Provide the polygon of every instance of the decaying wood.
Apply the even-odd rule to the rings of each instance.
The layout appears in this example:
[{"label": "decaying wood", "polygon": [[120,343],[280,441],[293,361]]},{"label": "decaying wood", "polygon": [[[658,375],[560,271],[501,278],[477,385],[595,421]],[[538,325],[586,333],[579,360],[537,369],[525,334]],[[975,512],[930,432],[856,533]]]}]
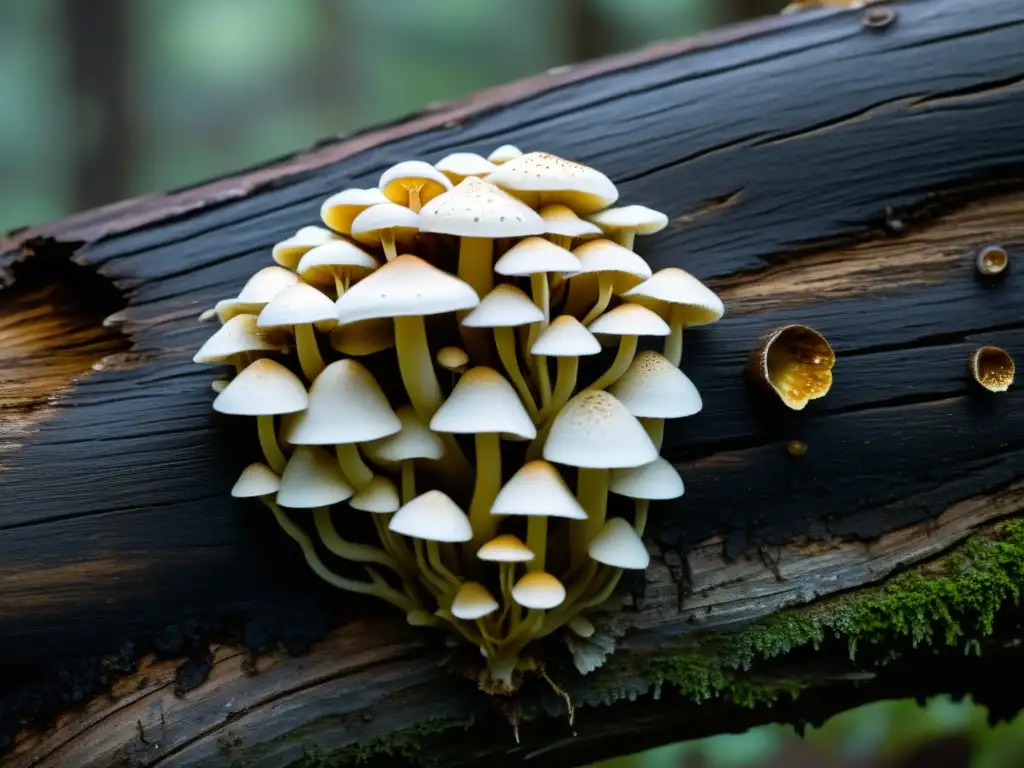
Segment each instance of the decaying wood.
[{"label": "decaying wood", "polygon": [[[1024,494],[1024,394],[985,395],[967,377],[967,356],[979,344],[997,344],[1024,359],[1021,279],[1014,264],[996,281],[976,276],[973,256],[984,244],[999,243],[1015,258],[1024,256],[1024,88],[1024,14],[1015,1],[910,0],[892,4],[898,20],[881,30],[864,27],[859,12],[820,11],[771,19],[518,83],[239,175],[180,192],[135,200],[9,236],[2,244],[8,286],[0,295],[0,736],[14,739],[3,766],[282,766],[314,746],[328,751],[422,725],[475,720],[450,738],[445,765],[499,758],[539,765],[570,765],[694,734],[726,731],[770,718],[800,721],[880,696],[966,691],[984,696],[1024,660],[994,641],[983,662],[960,654],[945,661],[942,676],[895,664],[863,686],[837,679],[774,711],[685,705],[666,690],[657,702],[642,679],[566,673],[559,679],[580,706],[572,730],[561,716],[523,721],[517,746],[508,719],[560,700],[533,687],[504,716],[469,683],[440,665],[444,651],[376,605],[342,599],[319,585],[258,507],[231,503],[226,491],[251,451],[251,434],[210,411],[212,373],[189,360],[210,329],[195,318],[267,261],[270,245],[315,219],[320,198],[345,186],[369,186],[391,162],[512,143],[572,157],[608,171],[626,200],[665,210],[672,224],[637,247],[654,268],[680,264],[711,283],[727,302],[724,321],[688,334],[683,365],[704,396],[704,412],[669,431],[664,449],[686,479],[686,496],[653,509],[647,583],[627,585],[604,624],[620,635],[616,659],[645,659],[697,633],[724,632],[793,607],[884,580],[1021,511]],[[764,329],[790,322],[806,324],[825,334],[838,356],[833,391],[797,415],[751,393],[742,375],[746,354]],[[805,456],[786,453],[791,438],[808,444]]]}]

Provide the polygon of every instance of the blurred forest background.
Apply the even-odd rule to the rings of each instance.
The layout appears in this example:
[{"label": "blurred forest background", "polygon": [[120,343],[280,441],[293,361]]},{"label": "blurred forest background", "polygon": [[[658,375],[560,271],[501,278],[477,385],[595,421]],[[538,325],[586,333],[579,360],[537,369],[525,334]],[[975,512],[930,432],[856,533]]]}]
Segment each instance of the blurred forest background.
[{"label": "blurred forest background", "polygon": [[[134,195],[188,185],[298,150],[326,137],[345,134],[472,91],[567,64],[694,33],[738,19],[777,12],[785,0],[173,0],[0,0],[0,232]],[[880,767],[912,746],[943,735],[960,736],[975,752],[969,764],[953,746],[942,746],[942,758],[925,758],[920,766],[994,768],[1024,764],[1024,719],[989,729],[983,708],[939,697],[922,708],[914,702],[884,702],[839,715],[801,740],[790,727],[774,726],[672,746],[606,763],[605,768],[847,767]]]}]

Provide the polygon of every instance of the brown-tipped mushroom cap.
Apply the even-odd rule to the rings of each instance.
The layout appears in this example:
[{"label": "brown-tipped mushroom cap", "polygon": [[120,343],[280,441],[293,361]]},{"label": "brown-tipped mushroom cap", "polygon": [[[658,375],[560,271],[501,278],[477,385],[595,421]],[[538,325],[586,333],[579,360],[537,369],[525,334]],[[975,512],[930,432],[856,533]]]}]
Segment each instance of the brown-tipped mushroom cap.
[{"label": "brown-tipped mushroom cap", "polygon": [[218,301],[215,307],[216,315],[224,322],[238,314],[245,313],[256,314],[283,289],[299,282],[298,276],[279,266],[269,266],[261,269],[252,275],[235,298]]},{"label": "brown-tipped mushroom cap", "polygon": [[286,440],[295,445],[329,445],[359,443],[384,437],[398,432],[402,426],[398,417],[392,410],[382,390],[366,367],[351,358],[329,364],[314,380],[310,389],[307,409],[289,424],[285,436]]},{"label": "brown-tipped mushroom cap", "polygon": [[304,254],[313,248],[336,239],[336,235],[329,230],[316,226],[306,226],[301,228],[292,236],[274,245],[272,252],[273,259],[276,263],[289,270],[294,270]]},{"label": "brown-tipped mushroom cap", "polygon": [[231,490],[231,496],[237,498],[250,498],[276,494],[280,487],[280,477],[264,464],[258,461],[247,466],[242,472]]},{"label": "brown-tipped mushroom cap", "polygon": [[404,316],[426,316],[475,308],[480,301],[474,289],[463,281],[443,271],[414,255],[404,254],[389,262],[347,291],[336,302],[339,322],[345,323],[374,318]]},{"label": "brown-tipped mushroom cap", "polygon": [[453,599],[450,610],[453,618],[470,621],[480,619],[492,613],[499,608],[499,604],[482,584],[470,581],[462,584]]},{"label": "brown-tipped mushroom cap", "polygon": [[396,412],[401,425],[400,430],[392,435],[367,443],[365,447],[367,455],[376,460],[395,463],[413,459],[423,459],[440,460],[444,454],[444,446],[439,436],[433,432],[420,420],[413,407],[407,404],[399,407]]},{"label": "brown-tipped mushroom cap", "polygon": [[649,464],[633,468],[617,469],[612,471],[609,488],[611,492],[630,498],[652,500],[661,500],[677,498],[684,494],[684,484],[678,472],[672,464],[660,456],[659,458]]},{"label": "brown-tipped mushroom cap", "polygon": [[399,493],[396,486],[390,479],[381,475],[376,475],[364,488],[349,499],[349,506],[356,510],[379,514],[395,513],[400,507]]},{"label": "brown-tipped mushroom cap", "polygon": [[543,321],[545,315],[522,290],[511,284],[501,284],[482,298],[479,305],[463,319],[462,324],[467,327],[482,328],[515,327]]},{"label": "brown-tipped mushroom cap", "polygon": [[477,552],[477,557],[482,560],[492,562],[527,562],[534,559],[535,555],[519,538],[511,534],[502,534],[484,544]]},{"label": "brown-tipped mushroom cap", "polygon": [[568,250],[540,237],[532,236],[520,241],[501,256],[494,265],[495,273],[507,276],[530,276],[536,274],[578,272],[581,268],[579,260]]},{"label": "brown-tipped mushroom cap", "polygon": [[577,467],[605,469],[638,466],[649,463],[658,457],[657,451],[643,427],[624,405],[608,392],[601,390],[585,390],[571,399],[558,414],[552,423],[543,451],[543,456],[548,461]]},{"label": "brown-tipped mushroom cap", "polygon": [[543,571],[534,571],[526,574],[514,585],[511,591],[512,596],[516,603],[529,609],[546,610],[556,607],[565,601],[566,593],[565,588],[557,578],[550,574]]},{"label": "brown-tipped mushroom cap", "polygon": [[509,144],[505,144],[496,148],[487,156],[487,160],[496,165],[501,165],[511,160],[522,156],[522,151],[516,146]]},{"label": "brown-tipped mushroom cap", "polygon": [[403,161],[384,171],[379,180],[378,188],[391,202],[406,206],[410,204],[410,191],[418,190],[419,201],[421,205],[452,188],[451,181],[442,173],[424,161]]},{"label": "brown-tipped mushroom cap", "polygon": [[670,317],[686,326],[698,326],[716,322],[724,315],[724,306],[720,298],[696,278],[682,269],[671,267],[660,270],[645,281],[623,294],[624,299],[642,304],[658,312],[667,319]]},{"label": "brown-tipped mushroom cap", "polygon": [[618,191],[607,176],[593,168],[546,153],[532,152],[506,162],[485,179],[508,191],[533,207],[554,203],[565,204],[578,213],[592,213],[611,205],[618,199]]},{"label": "brown-tipped mushroom cap", "polygon": [[218,365],[234,361],[237,355],[251,352],[276,350],[281,347],[270,340],[269,335],[258,328],[256,316],[251,314],[240,314],[232,317],[210,337],[194,355],[193,362],[200,364],[213,364]]},{"label": "brown-tipped mushroom cap", "polygon": [[687,376],[660,353],[653,351],[643,351],[636,356],[624,375],[609,388],[609,392],[617,398],[635,416],[643,418],[673,419],[694,415],[702,409],[702,399],[697,389]]},{"label": "brown-tipped mushroom cap", "polygon": [[480,366],[470,369],[462,375],[449,397],[431,419],[430,426],[432,431],[460,434],[498,433],[511,435],[525,439],[533,439],[536,435],[536,428],[512,385],[494,369],[484,366]]},{"label": "brown-tipped mushroom cap", "polygon": [[572,238],[588,237],[596,237],[602,234],[601,228],[596,224],[580,217],[568,206],[560,204],[543,205],[537,212],[544,219],[546,226],[546,234]]},{"label": "brown-tipped mushroom cap", "polygon": [[383,234],[390,231],[399,247],[411,245],[414,241],[420,222],[418,214],[403,206],[392,203],[385,203],[367,208],[352,221],[351,230],[353,238],[361,243],[375,246],[381,244]]},{"label": "brown-tipped mushroom cap", "polygon": [[565,483],[557,469],[545,460],[534,460],[521,467],[500,490],[490,510],[492,515],[556,517],[577,520],[587,520],[587,515]]},{"label": "brown-tipped mushroom cap", "polygon": [[259,328],[273,328],[288,327],[296,325],[322,323],[328,322],[333,325],[335,321],[334,302],[319,290],[305,283],[297,283],[279,292],[259,313],[257,324]]},{"label": "brown-tipped mushroom cap", "polygon": [[337,232],[344,234],[351,234],[352,223],[361,212],[372,206],[390,202],[377,188],[366,189],[350,188],[337,193],[329,197],[322,203],[320,212],[321,218],[328,227]]},{"label": "brown-tipped mushroom cap", "polygon": [[832,371],[835,361],[835,355],[825,338],[818,332],[806,326],[793,324],[774,329],[763,335],[759,344],[751,353],[747,369],[760,384],[776,394],[786,406],[794,410],[802,410],[810,400],[824,397],[830,389],[833,378]]},{"label": "brown-tipped mushroom cap", "polygon": [[468,177],[449,191],[438,196],[425,205],[420,212],[420,231],[478,238],[521,237],[541,233],[544,229],[544,222],[531,208],[492,184],[475,177]]},{"label": "brown-tipped mushroom cap", "polygon": [[626,291],[640,284],[652,276],[650,266],[639,256],[630,250],[608,239],[602,238],[588,241],[571,251],[579,260],[581,265],[579,275],[591,273],[614,273],[614,289],[617,294]]},{"label": "brown-tipped mushroom cap", "polygon": [[1007,351],[1001,348],[993,346],[984,346],[977,349],[970,355],[969,368],[972,376],[976,382],[987,390],[994,393],[1006,392],[1013,383],[1015,376],[1015,364],[1013,359]]},{"label": "brown-tipped mushroom cap", "polygon": [[347,481],[335,457],[325,449],[314,446],[298,446],[290,458],[282,475],[280,487],[276,499],[280,505],[296,509],[308,509],[327,506],[346,500],[353,495],[354,489]]},{"label": "brown-tipped mushroom cap", "polygon": [[597,318],[588,326],[588,330],[595,334],[603,334],[611,336],[666,336],[670,334],[671,330],[669,326],[657,313],[637,304],[622,304]]},{"label": "brown-tipped mushroom cap", "polygon": [[214,400],[213,407],[218,412],[233,415],[258,416],[286,414],[301,411],[309,405],[307,391],[301,380],[288,369],[276,361],[266,358],[261,358],[248,365]]},{"label": "brown-tipped mushroom cap", "polygon": [[455,543],[465,542],[472,539],[472,528],[468,517],[446,494],[437,490],[431,490],[417,497],[400,508],[389,523],[389,529],[393,532],[422,540]]},{"label": "brown-tipped mushroom cap", "polygon": [[649,554],[640,537],[629,523],[622,518],[611,518],[605,524],[602,530],[589,542],[588,551],[591,558],[602,564],[617,568],[643,570],[649,565]]},{"label": "brown-tipped mushroom cap", "polygon": [[394,334],[394,325],[390,318],[375,318],[341,325],[333,329],[330,334],[330,343],[333,349],[343,354],[355,357],[367,356],[394,347],[395,343]]},{"label": "brown-tipped mushroom cap", "polygon": [[469,152],[456,152],[446,156],[433,165],[435,169],[442,172],[453,184],[457,184],[467,177],[480,177],[485,176],[498,168],[494,163],[478,154]]},{"label": "brown-tipped mushroom cap", "polygon": [[437,351],[436,357],[437,363],[442,367],[448,370],[459,373],[463,372],[469,364],[470,360],[468,353],[462,348],[455,346],[446,346]]},{"label": "brown-tipped mushroom cap", "polygon": [[571,315],[560,315],[541,333],[531,349],[531,354],[549,357],[576,357],[594,355],[600,353],[601,345],[595,337],[581,322]]},{"label": "brown-tipped mushroom cap", "polygon": [[297,266],[297,272],[304,281],[312,285],[323,285],[334,286],[336,275],[345,274],[349,277],[351,282],[355,282],[379,267],[379,260],[352,243],[340,239],[336,239],[311,249],[302,257]]}]

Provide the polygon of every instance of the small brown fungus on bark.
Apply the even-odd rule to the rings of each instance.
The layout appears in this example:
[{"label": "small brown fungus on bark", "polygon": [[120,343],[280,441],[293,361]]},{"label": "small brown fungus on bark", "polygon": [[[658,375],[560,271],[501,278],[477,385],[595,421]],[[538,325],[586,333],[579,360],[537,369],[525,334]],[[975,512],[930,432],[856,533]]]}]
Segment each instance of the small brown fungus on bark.
[{"label": "small brown fungus on bark", "polygon": [[802,410],[810,400],[825,396],[831,388],[835,355],[825,338],[821,334],[806,326],[793,324],[774,329],[763,335],[759,344],[751,353],[747,369],[756,381],[777,395],[786,406],[794,410]]},{"label": "small brown fungus on bark", "polygon": [[969,366],[973,379],[986,390],[996,393],[1007,391],[1014,381],[1015,371],[1015,365],[1012,357],[1006,350],[993,346],[983,346],[971,353],[969,360]]},{"label": "small brown fungus on bark", "polygon": [[976,259],[976,266],[977,270],[981,275],[988,276],[993,276],[1001,274],[1007,267],[1009,263],[1009,254],[1004,248],[998,245],[988,245],[983,247],[978,251]]},{"label": "small brown fungus on bark", "polygon": [[880,6],[867,8],[862,16],[862,26],[867,29],[876,30],[884,29],[890,26],[897,18],[897,12],[892,8]]},{"label": "small brown fungus on bark", "polygon": [[807,444],[803,441],[794,439],[787,442],[787,450],[789,454],[795,457],[801,457],[807,452]]}]

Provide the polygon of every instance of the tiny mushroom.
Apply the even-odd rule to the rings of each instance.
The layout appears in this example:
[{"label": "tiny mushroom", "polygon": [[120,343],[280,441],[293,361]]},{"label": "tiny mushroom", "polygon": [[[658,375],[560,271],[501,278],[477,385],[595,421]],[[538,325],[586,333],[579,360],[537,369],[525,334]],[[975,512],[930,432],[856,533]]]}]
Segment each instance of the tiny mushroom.
[{"label": "tiny mushroom", "polygon": [[214,309],[223,323],[235,315],[244,313],[256,314],[283,289],[299,282],[299,277],[292,272],[279,266],[268,266],[259,270],[249,279],[235,298],[218,301]]},{"label": "tiny mushroom", "polygon": [[661,354],[655,351],[647,350],[637,355],[622,377],[608,389],[635,416],[642,419],[656,447],[660,449],[662,443],[664,420],[691,416],[702,410],[702,399],[696,387],[684,373]]},{"label": "tiny mushroom", "polygon": [[535,555],[519,538],[512,534],[502,534],[484,544],[477,552],[477,557],[481,560],[487,562],[495,562],[499,564],[499,582],[503,596],[507,600],[511,599],[511,590],[515,580],[515,568],[517,563],[524,563],[533,560]]},{"label": "tiny mushroom", "polygon": [[421,459],[438,460],[444,456],[444,445],[438,435],[430,430],[420,419],[412,405],[402,405],[395,412],[401,424],[400,430],[392,435],[372,441],[364,445],[364,450],[369,458],[376,462],[401,465],[401,494],[403,503],[407,503],[416,497],[415,468],[414,462]]},{"label": "tiny mushroom", "polygon": [[450,612],[456,619],[475,621],[483,618],[499,608],[499,604],[482,584],[470,581],[462,583],[455,595],[451,605]]},{"label": "tiny mushroom", "polygon": [[602,238],[589,241],[571,251],[579,259],[581,266],[580,271],[570,276],[570,284],[576,279],[580,279],[586,276],[596,274],[598,293],[596,301],[583,319],[583,324],[588,325],[605,311],[610,303],[613,293],[622,293],[635,287],[652,276],[651,269],[643,259],[631,251],[612,241]]},{"label": "tiny mushroom", "polygon": [[509,161],[519,157],[523,154],[521,150],[515,146],[510,144],[505,144],[496,148],[488,155],[487,160],[496,165],[501,165]]},{"label": "tiny mushroom", "polygon": [[247,466],[242,472],[231,490],[231,496],[237,498],[249,498],[271,496],[275,495],[280,487],[280,477],[263,463],[256,462]]},{"label": "tiny mushroom", "polygon": [[329,197],[322,203],[320,211],[321,218],[326,225],[336,232],[347,235],[351,235],[353,221],[359,214],[369,207],[390,202],[379,189],[375,188],[366,189],[350,188],[337,193]]},{"label": "tiny mushroom", "polygon": [[724,313],[724,306],[720,298],[696,278],[682,269],[671,267],[660,270],[644,282],[623,294],[624,300],[641,304],[659,313],[670,324],[671,332],[665,343],[664,354],[676,367],[681,363],[684,328],[709,324],[721,319]]},{"label": "tiny mushroom", "polygon": [[257,322],[259,328],[267,329],[294,328],[296,347],[301,369],[307,380],[312,382],[325,367],[314,329],[314,324],[335,323],[334,301],[309,284],[299,282],[286,288],[276,295],[260,312]]},{"label": "tiny mushroom", "polygon": [[1015,364],[1013,359],[1007,351],[1001,348],[993,346],[984,346],[972,351],[969,360],[969,366],[972,377],[979,385],[990,392],[997,393],[1006,392],[1013,383],[1015,376]]},{"label": "tiny mushroom", "polygon": [[647,568],[650,560],[649,555],[640,537],[634,529],[625,519],[616,517],[608,520],[602,529],[590,542],[588,551],[591,558],[600,563],[615,568],[642,570]]},{"label": "tiny mushroom", "polygon": [[590,389],[606,389],[617,382],[627,371],[635,358],[639,336],[665,337],[671,333],[667,323],[656,313],[638,304],[622,304],[596,319],[590,324],[589,329],[593,334],[616,336],[620,338],[619,347],[615,358],[608,370],[591,385]]},{"label": "tiny mushroom", "polygon": [[276,263],[289,270],[294,270],[302,257],[306,253],[313,248],[338,239],[333,232],[318,226],[303,226],[294,235],[274,245],[272,252],[272,258]]},{"label": "tiny mushroom", "polygon": [[476,479],[469,513],[473,534],[473,552],[494,536],[497,528],[497,521],[488,513],[501,486],[502,470],[500,435],[507,434],[526,439],[536,438],[536,428],[511,384],[494,369],[482,365],[470,369],[462,376],[449,397],[431,419],[430,427],[433,431],[451,434],[474,434],[476,450]]},{"label": "tiny mushroom", "polygon": [[487,176],[486,180],[508,191],[534,208],[545,204],[558,203],[567,205],[578,213],[592,213],[614,204],[618,198],[618,191],[607,176],[593,168],[546,153],[532,152],[510,160]]},{"label": "tiny mushroom", "polygon": [[379,179],[378,188],[390,201],[409,208],[413,213],[417,212],[430,200],[452,188],[452,183],[444,174],[424,161],[403,161],[386,170]]},{"label": "tiny mushroom", "polygon": [[282,345],[273,341],[270,334],[263,332],[258,328],[256,316],[251,314],[240,314],[232,317],[207,340],[192,358],[194,363],[216,365],[233,364],[239,374],[248,363],[248,353],[275,351],[281,350]]},{"label": "tiny mushroom", "polygon": [[[438,543],[462,543],[472,539],[473,533],[469,519],[451,498],[439,490],[430,490],[403,505],[391,519],[388,527],[394,533],[410,537],[414,540],[417,562],[423,576],[445,593],[452,593],[462,582],[443,564]],[[424,559],[423,546],[425,541],[428,559]]]},{"label": "tiny mushroom", "polygon": [[314,446],[298,446],[292,454],[282,475],[277,500],[280,505],[295,509],[310,509],[332,505],[349,499],[356,491],[346,479],[334,458],[329,452],[322,448]]},{"label": "tiny mushroom", "polygon": [[388,514],[396,512],[401,505],[398,489],[393,481],[382,475],[375,475],[369,484],[349,499],[349,506],[357,510],[377,514]]},{"label": "tiny mushroom", "polygon": [[511,591],[512,596],[516,603],[528,609],[541,610],[547,610],[557,607],[565,600],[566,592],[564,585],[554,576],[544,571],[530,571],[523,576],[513,587]]},{"label": "tiny mushroom", "polygon": [[778,396],[787,407],[793,410],[802,410],[810,400],[824,397],[830,389],[833,381],[832,369],[835,363],[835,354],[825,338],[818,332],[804,325],[792,324],[774,329],[765,333],[749,357],[748,370],[757,382]]},{"label": "tiny mushroom", "polygon": [[307,283],[318,287],[329,286],[340,296],[349,286],[378,268],[380,264],[377,259],[357,246],[347,241],[338,239],[313,248],[304,255],[297,265],[297,274]]},{"label": "tiny mushroom", "polygon": [[412,244],[419,229],[419,215],[408,208],[392,203],[386,203],[367,208],[353,220],[351,227],[353,238],[362,243],[383,248],[388,262],[397,258],[399,246],[404,247]]},{"label": "tiny mushroom", "polygon": [[[546,223],[546,233],[553,243],[561,247],[568,249],[574,239],[598,237],[603,233],[598,225],[580,217],[568,206],[560,204],[550,204],[539,208],[538,213]],[[576,270],[564,270],[568,272]]]},{"label": "tiny mushroom", "polygon": [[224,414],[256,416],[260,443],[268,464],[276,472],[283,472],[287,461],[278,444],[273,416],[294,413],[304,410],[308,404],[308,394],[302,382],[295,374],[279,363],[268,358],[261,358],[248,365],[213,401],[214,410]]},{"label": "tiny mushroom", "polygon": [[650,501],[676,498],[683,495],[684,491],[683,481],[675,467],[663,458],[660,457],[651,463],[638,467],[612,470],[610,488],[612,493],[634,499],[635,514],[634,527],[637,533],[642,535],[646,525]]},{"label": "tiny mushroom", "polygon": [[483,177],[495,170],[497,166],[489,160],[477,154],[468,152],[458,152],[447,155],[434,165],[435,169],[441,171],[453,184],[457,184],[467,177]]},{"label": "tiny mushroom", "polygon": [[464,372],[468,366],[470,359],[465,350],[456,346],[447,346],[438,350],[436,357],[438,364],[442,367],[454,373],[460,374]]},{"label": "tiny mushroom", "polygon": [[601,347],[595,336],[574,317],[570,315],[559,315],[538,338],[529,351],[538,358],[535,364],[539,367],[546,367],[546,357],[557,358],[556,380],[553,394],[540,415],[542,422],[550,413],[557,413],[571,397],[577,382],[579,357],[600,354]]},{"label": "tiny mushroom", "polygon": [[622,246],[633,250],[635,234],[653,234],[667,227],[668,219],[665,214],[642,205],[629,205],[621,207],[610,208],[591,215],[589,219]]}]

